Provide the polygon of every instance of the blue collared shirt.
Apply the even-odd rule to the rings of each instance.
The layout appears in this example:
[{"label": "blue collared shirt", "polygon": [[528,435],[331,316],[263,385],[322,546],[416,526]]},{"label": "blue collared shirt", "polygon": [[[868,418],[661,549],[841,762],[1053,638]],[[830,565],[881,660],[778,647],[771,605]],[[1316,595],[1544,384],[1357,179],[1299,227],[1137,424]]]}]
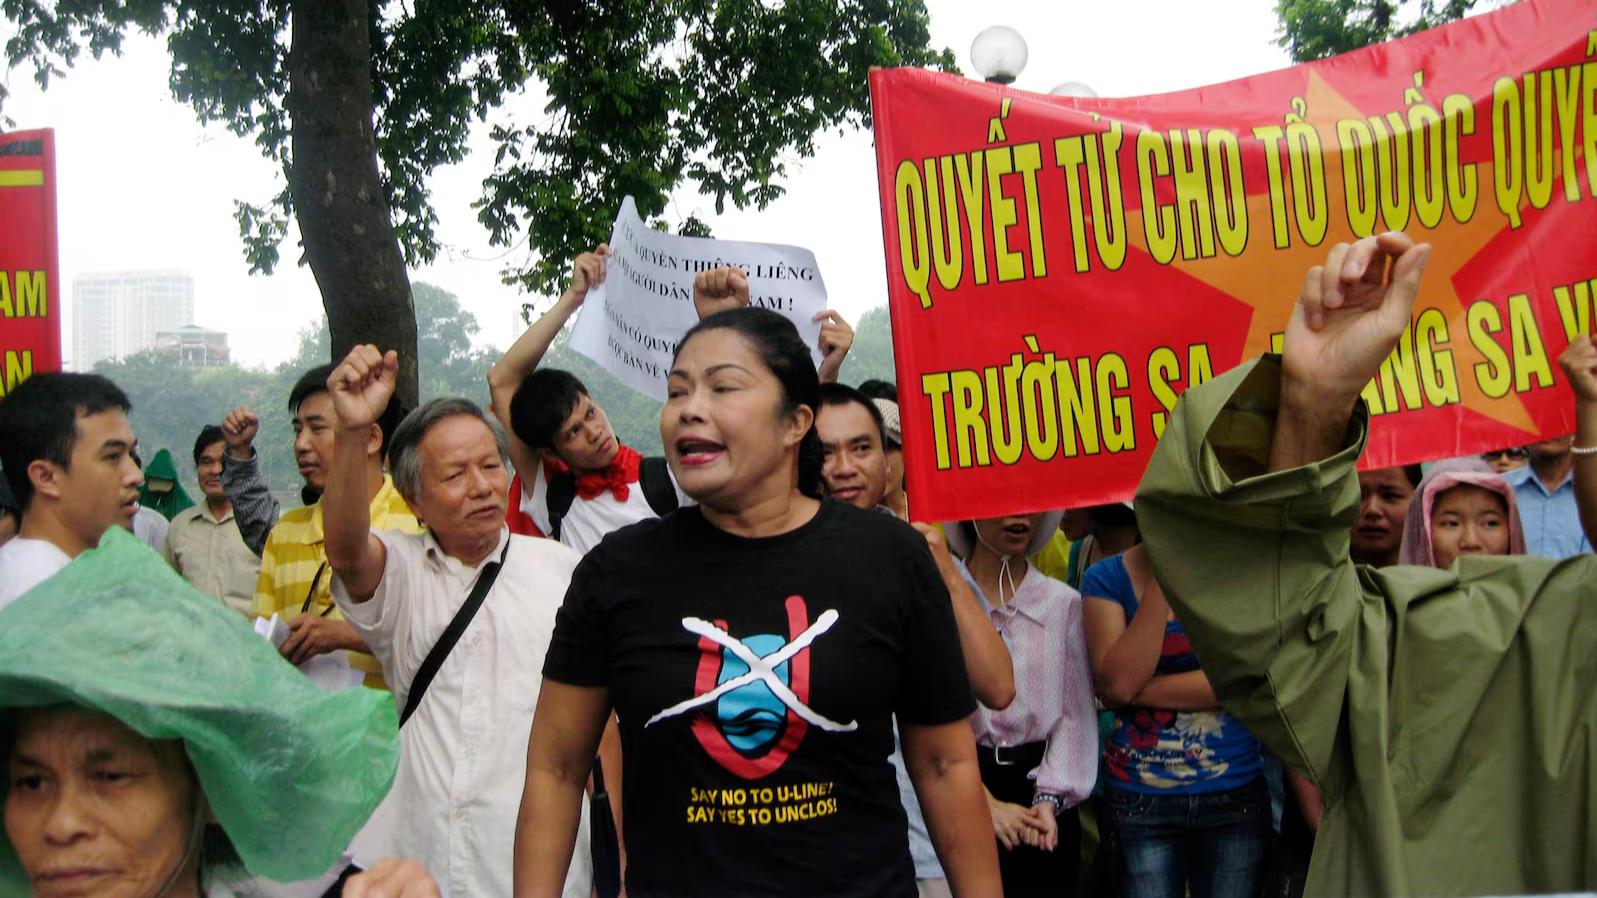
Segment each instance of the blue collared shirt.
[{"label": "blue collared shirt", "polygon": [[1579,517],[1572,471],[1557,488],[1549,492],[1530,464],[1506,473],[1502,476],[1515,489],[1519,514],[1524,531],[1529,554],[1561,559],[1594,550],[1584,533]]}]

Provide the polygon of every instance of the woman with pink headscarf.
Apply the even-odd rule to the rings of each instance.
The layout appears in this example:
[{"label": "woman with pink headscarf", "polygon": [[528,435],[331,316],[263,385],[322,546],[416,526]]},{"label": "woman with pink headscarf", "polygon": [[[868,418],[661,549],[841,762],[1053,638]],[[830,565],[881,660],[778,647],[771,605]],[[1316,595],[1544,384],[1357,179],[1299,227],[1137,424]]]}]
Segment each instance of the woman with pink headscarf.
[{"label": "woman with pink headscarf", "polygon": [[1439,462],[1423,480],[1411,499],[1403,535],[1400,563],[1447,569],[1462,555],[1525,555],[1526,545],[1514,490],[1501,475],[1476,458]]}]

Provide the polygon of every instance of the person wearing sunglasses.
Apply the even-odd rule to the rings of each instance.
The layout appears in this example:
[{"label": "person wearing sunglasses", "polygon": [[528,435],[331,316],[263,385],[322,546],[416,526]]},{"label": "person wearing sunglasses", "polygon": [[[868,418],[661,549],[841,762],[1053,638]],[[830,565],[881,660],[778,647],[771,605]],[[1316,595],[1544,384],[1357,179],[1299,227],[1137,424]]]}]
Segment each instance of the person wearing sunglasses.
[{"label": "person wearing sunglasses", "polygon": [[1524,447],[1513,447],[1481,453],[1480,458],[1488,464],[1495,473],[1502,474],[1525,467],[1529,459],[1529,450]]}]

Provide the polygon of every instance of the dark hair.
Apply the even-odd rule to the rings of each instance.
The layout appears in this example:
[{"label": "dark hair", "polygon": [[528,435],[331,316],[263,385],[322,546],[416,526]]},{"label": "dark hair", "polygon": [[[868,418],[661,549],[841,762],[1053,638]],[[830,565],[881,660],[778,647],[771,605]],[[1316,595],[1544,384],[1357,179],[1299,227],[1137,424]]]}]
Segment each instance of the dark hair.
[{"label": "dark hair", "polygon": [[858,392],[870,399],[886,399],[898,404],[898,389],[893,382],[880,379],[870,379],[861,383],[858,388]]},{"label": "dark hair", "polygon": [[[736,332],[751,344],[761,361],[776,378],[783,392],[783,413],[791,413],[802,405],[818,412],[820,400],[820,383],[810,350],[793,323],[783,316],[771,310],[757,307],[745,307],[719,312],[703,319],[686,333],[678,345],[677,356],[693,337],[702,332],[725,329]],[[824,460],[824,450],[813,423],[800,442],[798,457],[798,487],[803,495],[813,498],[821,496],[821,473]]]},{"label": "dark hair", "polygon": [[4,469],[18,508],[25,511],[31,502],[33,490],[28,470],[32,462],[43,458],[67,470],[77,438],[77,418],[115,409],[127,413],[133,408],[127,395],[107,378],[96,374],[48,372],[33,375],[14,387],[0,402],[0,468]]},{"label": "dark hair", "polygon": [[413,500],[420,496],[422,480],[420,446],[428,432],[437,424],[449,418],[463,416],[479,420],[488,428],[494,439],[501,462],[508,463],[508,441],[500,424],[468,398],[440,397],[424,403],[403,420],[393,436],[391,456],[391,474],[395,488],[404,498]]},{"label": "dark hair", "polygon": [[1424,476],[1422,465],[1417,464],[1403,466],[1403,470],[1410,483],[1412,488],[1417,489],[1422,481]]},{"label": "dark hair", "polygon": [[1138,523],[1135,511],[1123,503],[1113,503],[1090,507],[1089,512],[1095,524],[1099,526],[1108,528],[1137,527]]},{"label": "dark hair", "polygon": [[218,442],[225,442],[226,438],[219,425],[205,425],[197,436],[193,449],[193,459],[197,467],[200,462],[200,457],[206,449]]},{"label": "dark hair", "polygon": [[888,443],[885,425],[880,411],[872,401],[858,389],[834,382],[821,384],[819,388],[819,401],[821,406],[845,406],[853,403],[862,406],[869,414],[876,427],[878,435],[878,443],[885,451]]},{"label": "dark hair", "polygon": [[551,368],[539,368],[525,376],[511,400],[509,412],[512,430],[518,439],[532,449],[555,449],[555,435],[588,391],[582,381],[570,372]]},{"label": "dark hair", "polygon": [[[291,415],[298,415],[302,403],[308,398],[319,393],[327,392],[327,382],[337,365],[332,362],[308,369],[296,382],[289,395],[288,408]],[[389,440],[406,413],[404,405],[395,397],[390,400],[388,406],[376,421],[380,431],[379,454],[385,457]]]},{"label": "dark hair", "polygon": [[291,389],[288,399],[288,410],[291,415],[297,415],[300,407],[304,400],[315,394],[327,391],[326,383],[336,366],[331,362],[311,368],[302,374]]}]

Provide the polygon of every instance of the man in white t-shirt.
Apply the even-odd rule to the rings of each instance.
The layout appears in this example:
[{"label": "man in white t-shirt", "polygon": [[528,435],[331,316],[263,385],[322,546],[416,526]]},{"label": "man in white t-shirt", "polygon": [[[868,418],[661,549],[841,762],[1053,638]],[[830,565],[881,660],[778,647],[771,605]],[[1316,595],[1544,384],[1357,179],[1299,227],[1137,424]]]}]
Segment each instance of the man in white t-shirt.
[{"label": "man in white t-shirt", "polygon": [[[374,529],[365,484],[367,434],[392,397],[398,366],[396,354],[359,345],[327,381],[337,420],[332,457],[322,501],[325,551],[333,573],[333,597],[349,622],[379,659],[401,713],[401,760],[392,791],[376,818],[388,824],[386,834],[369,828],[356,842],[356,860],[387,855],[419,858],[451,898],[512,895],[512,846],[525,776],[527,747],[546,652],[557,613],[580,555],[556,542],[511,535],[504,526],[508,487],[506,438],[469,399],[440,398],[424,404],[401,423],[388,443],[394,486],[427,528],[422,534]],[[579,852],[568,872],[564,893],[569,898],[589,898],[593,883],[587,854]],[[457,618],[465,626],[430,680],[421,675],[427,659]],[[480,587],[484,590],[474,611],[467,603]]]},{"label": "man in white t-shirt", "polygon": [[[555,305],[524,333],[488,374],[494,414],[511,436],[511,459],[517,472],[511,493],[516,504],[507,517],[513,532],[553,538],[585,554],[610,532],[639,521],[663,515],[692,500],[679,490],[662,457],[649,459],[620,443],[602,408],[579,378],[566,371],[539,367],[554,338],[582,304],[590,289],[604,281],[609,248],[603,244],[576,259],[570,284]],[[694,282],[695,307],[701,318],[720,310],[749,305],[749,281],[741,268],[729,267],[699,273]],[[833,311],[820,312],[823,361],[819,372],[822,382],[834,381],[854,338],[851,326]]]},{"label": "man in white t-shirt", "polygon": [[125,393],[101,375],[51,372],[36,374],[15,387],[0,402],[0,463],[22,516],[19,535],[0,547],[0,610],[60,569],[82,552],[95,546],[112,525],[132,529],[143,474],[131,455],[135,438],[127,417],[131,404]]}]

